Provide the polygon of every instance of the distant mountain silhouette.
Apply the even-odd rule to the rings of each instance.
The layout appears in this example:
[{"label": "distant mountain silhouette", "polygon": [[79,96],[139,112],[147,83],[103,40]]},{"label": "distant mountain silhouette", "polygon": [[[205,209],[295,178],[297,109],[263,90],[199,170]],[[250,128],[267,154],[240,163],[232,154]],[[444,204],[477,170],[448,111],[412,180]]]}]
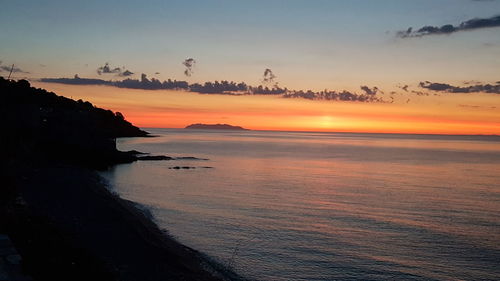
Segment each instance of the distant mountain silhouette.
[{"label": "distant mountain silhouette", "polygon": [[196,124],[192,124],[185,127],[185,129],[201,129],[220,130],[249,130],[239,126],[234,126],[227,124],[204,124],[198,123]]}]

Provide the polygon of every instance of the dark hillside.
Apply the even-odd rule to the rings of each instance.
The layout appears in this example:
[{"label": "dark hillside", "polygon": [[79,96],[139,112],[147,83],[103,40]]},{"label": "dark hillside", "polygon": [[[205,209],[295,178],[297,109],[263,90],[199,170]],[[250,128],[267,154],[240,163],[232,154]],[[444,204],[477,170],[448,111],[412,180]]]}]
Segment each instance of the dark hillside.
[{"label": "dark hillside", "polygon": [[18,159],[28,157],[34,160],[51,160],[55,159],[95,166],[105,166],[114,162],[124,162],[127,155],[118,152],[115,147],[115,137],[141,137],[148,136],[147,132],[141,130],[125,120],[121,113],[103,109],[94,106],[89,102],[85,102],[81,100],[75,101],[45,90],[31,87],[28,81],[24,80],[15,81],[11,80],[6,80],[0,77],[0,118],[2,124],[0,145],[4,148],[8,148],[6,157]]},{"label": "dark hillside", "polygon": [[131,202],[122,199],[109,191],[102,179],[95,171],[119,163],[133,162],[139,159],[136,151],[124,152],[116,150],[116,137],[144,137],[149,135],[125,120],[122,114],[98,108],[88,102],[72,100],[41,89],[32,88],[27,80],[16,81],[0,78],[0,145],[4,152],[0,164],[0,234],[9,237],[20,256],[11,264],[0,257],[0,280],[11,280],[10,271],[15,268],[22,268],[23,273],[38,281],[97,280],[147,281],[174,280],[228,280],[210,267],[208,261],[199,253],[171,239]]}]

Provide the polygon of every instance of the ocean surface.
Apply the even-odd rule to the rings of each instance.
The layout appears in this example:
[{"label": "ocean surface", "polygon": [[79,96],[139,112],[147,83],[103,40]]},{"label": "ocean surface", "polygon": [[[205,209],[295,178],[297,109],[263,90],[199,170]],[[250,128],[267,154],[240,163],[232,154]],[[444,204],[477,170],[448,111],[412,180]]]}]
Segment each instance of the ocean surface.
[{"label": "ocean surface", "polygon": [[[198,250],[250,280],[500,280],[500,138],[483,136],[441,136],[377,134],[186,130],[170,129],[146,129],[159,137],[151,138],[125,138],[118,141],[119,150],[133,150],[179,157],[191,156],[210,160],[144,161],[116,166],[103,174],[113,190],[125,198],[140,203],[151,210],[156,222],[180,242]],[[189,166],[197,169],[170,169],[176,166]]]}]

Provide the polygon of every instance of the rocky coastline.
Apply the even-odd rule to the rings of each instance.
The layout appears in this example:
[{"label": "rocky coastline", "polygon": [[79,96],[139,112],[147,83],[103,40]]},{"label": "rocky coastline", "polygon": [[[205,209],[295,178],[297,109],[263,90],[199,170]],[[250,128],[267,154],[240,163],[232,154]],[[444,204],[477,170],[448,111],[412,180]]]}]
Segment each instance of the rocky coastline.
[{"label": "rocky coastline", "polygon": [[0,145],[5,150],[1,170],[2,186],[0,190],[0,232],[9,236],[22,259],[20,264],[24,274],[35,280],[233,280],[242,280],[239,276],[209,260],[200,253],[175,241],[132,202],[120,198],[115,194],[111,193],[97,171],[117,164],[148,160],[176,160],[176,158],[162,155],[144,155],[137,151],[121,152],[116,149],[116,137],[149,137],[148,133],[132,125],[120,113],[102,109],[84,101],[76,101],[33,87],[25,80],[16,81],[0,78],[0,117],[3,121]]}]

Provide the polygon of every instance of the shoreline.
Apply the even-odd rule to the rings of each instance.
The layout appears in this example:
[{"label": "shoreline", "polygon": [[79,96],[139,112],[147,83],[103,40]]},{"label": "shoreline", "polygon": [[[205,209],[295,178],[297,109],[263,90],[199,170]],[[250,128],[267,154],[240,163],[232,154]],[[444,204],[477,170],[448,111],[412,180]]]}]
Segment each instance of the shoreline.
[{"label": "shoreline", "polygon": [[[127,199],[121,198],[119,194],[110,189],[111,184],[107,180],[97,173],[106,192],[111,196],[111,200],[115,200],[123,206],[128,211],[137,216],[140,222],[151,232],[157,234],[159,239],[169,244],[173,244],[175,246],[187,251],[189,255],[195,255],[187,258],[194,258],[200,261],[200,265],[203,270],[207,271],[215,277],[230,281],[249,281],[236,273],[229,268],[213,259],[213,258],[199,251],[180,242],[174,237],[169,234],[169,230],[164,228],[160,228],[155,220],[154,215],[147,206],[141,204]],[[122,163],[121,165],[130,163]]]},{"label": "shoreline", "polygon": [[[20,197],[16,200],[18,205],[26,215],[26,223],[21,219],[9,230],[10,234],[24,261],[24,268],[37,280],[86,280],[75,275],[91,265],[97,268],[97,272],[90,272],[86,278],[102,278],[107,280],[244,280],[243,278],[194,249],[186,246],[177,241],[162,229],[132,201],[121,198],[110,190],[104,180],[97,172],[82,167],[66,166],[35,168],[32,173],[23,173],[22,181],[18,183]],[[51,247],[70,248],[60,252],[56,248],[55,252],[58,256],[53,262],[40,260],[41,256],[49,254],[42,251],[51,249],[39,249],[30,245],[30,241],[36,240],[35,235],[29,225],[23,225],[37,218],[42,218],[44,222],[34,227],[43,233],[43,227],[54,228],[59,239],[65,240],[61,246],[48,242]],[[84,256],[84,262],[78,256]],[[16,220],[18,215],[10,218]],[[64,260],[71,261],[67,265]],[[62,268],[66,266],[75,268]]]}]

